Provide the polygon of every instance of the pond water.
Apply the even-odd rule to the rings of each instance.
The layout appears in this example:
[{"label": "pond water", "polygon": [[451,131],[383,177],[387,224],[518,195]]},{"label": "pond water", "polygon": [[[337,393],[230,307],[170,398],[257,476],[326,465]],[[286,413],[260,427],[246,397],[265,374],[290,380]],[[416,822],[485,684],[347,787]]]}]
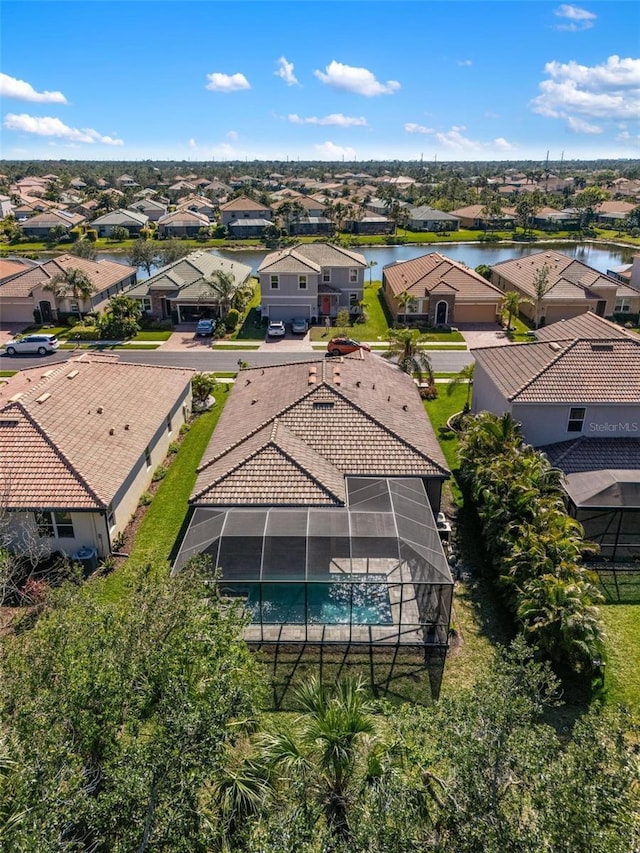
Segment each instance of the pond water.
[{"label": "pond water", "polygon": [[[552,249],[579,260],[602,272],[630,262],[634,254],[638,252],[637,248],[620,246],[612,244],[595,244],[587,242],[571,243],[567,242],[551,243],[539,243],[529,244],[505,244],[485,245],[473,243],[450,243],[377,247],[364,247],[358,250],[363,254],[367,262],[373,264],[371,272],[373,279],[380,279],[382,268],[388,264],[412,259],[431,252],[437,251],[472,268],[482,264],[491,265],[513,258],[520,258],[547,249]],[[212,253],[249,265],[254,273],[268,252],[267,250],[221,250],[213,249]],[[100,253],[97,257],[126,263],[126,254]],[[141,268],[138,273],[139,281],[147,278],[147,271]],[[152,274],[157,270],[153,267]]]}]

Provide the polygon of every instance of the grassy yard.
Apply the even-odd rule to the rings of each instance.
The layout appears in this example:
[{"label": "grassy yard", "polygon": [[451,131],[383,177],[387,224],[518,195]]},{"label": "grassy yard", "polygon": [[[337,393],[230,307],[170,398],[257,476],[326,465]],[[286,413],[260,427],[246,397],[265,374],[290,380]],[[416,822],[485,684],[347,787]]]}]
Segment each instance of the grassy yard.
[{"label": "grassy yard", "polygon": [[607,665],[605,679],[607,702],[625,704],[640,720],[640,633],[640,604],[616,604],[601,605],[600,610],[607,634],[606,647]]}]

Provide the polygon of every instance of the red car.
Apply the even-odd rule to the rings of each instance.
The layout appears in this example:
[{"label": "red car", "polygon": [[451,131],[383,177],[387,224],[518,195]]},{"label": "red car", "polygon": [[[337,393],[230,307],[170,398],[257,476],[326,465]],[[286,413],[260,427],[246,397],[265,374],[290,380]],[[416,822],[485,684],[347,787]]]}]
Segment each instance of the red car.
[{"label": "red car", "polygon": [[369,345],[347,337],[334,337],[327,343],[327,350],[330,355],[337,356],[348,354],[361,349],[363,350],[370,351]]}]

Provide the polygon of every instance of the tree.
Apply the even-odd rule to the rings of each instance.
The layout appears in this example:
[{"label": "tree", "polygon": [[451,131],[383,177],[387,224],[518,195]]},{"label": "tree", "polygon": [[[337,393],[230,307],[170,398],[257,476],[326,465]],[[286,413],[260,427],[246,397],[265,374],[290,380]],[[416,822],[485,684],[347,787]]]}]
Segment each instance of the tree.
[{"label": "tree", "polygon": [[236,284],[234,274],[218,268],[211,275],[205,282],[217,299],[219,305],[221,317],[225,317],[231,306],[236,289]]},{"label": "tree", "polygon": [[610,195],[599,187],[592,186],[584,189],[574,197],[573,204],[574,208],[578,211],[580,218],[580,228],[588,228],[595,216],[597,210],[600,206]]},{"label": "tree", "polygon": [[175,239],[171,239],[162,242],[158,247],[157,252],[158,259],[161,266],[169,265],[180,259],[189,253],[190,249],[180,241]]},{"label": "tree", "polygon": [[97,256],[97,250],[94,243],[84,237],[82,237],[72,244],[68,252],[74,256],[88,260],[95,260]]},{"label": "tree", "polygon": [[474,268],[476,272],[488,281],[491,281],[492,273],[491,266],[484,264],[479,265]]},{"label": "tree", "polygon": [[192,389],[192,393],[194,401],[200,403],[205,403],[213,393],[217,387],[217,382],[214,374],[201,372],[193,375],[191,383]]},{"label": "tree", "polygon": [[331,834],[337,842],[348,843],[353,837],[351,811],[363,789],[374,784],[380,773],[382,755],[385,745],[372,713],[373,707],[367,699],[363,682],[350,680],[340,681],[331,692],[314,677],[295,694],[303,712],[290,728],[262,737],[261,759],[276,772],[282,772],[285,779],[292,775],[298,777],[322,815]]},{"label": "tree", "polygon": [[412,307],[415,312],[416,303],[413,296],[407,289],[397,295],[396,299],[399,311],[399,316],[402,315],[404,323],[406,324],[407,314],[412,312]]},{"label": "tree", "polygon": [[382,353],[383,357],[390,360],[396,361],[402,371],[412,376],[416,376],[421,383],[425,377],[429,384],[434,384],[433,372],[430,360],[426,352],[420,348],[420,344],[428,339],[427,335],[422,334],[416,329],[391,329],[388,336],[389,350]]},{"label": "tree", "polygon": [[129,231],[126,227],[120,226],[114,226],[111,232],[110,239],[116,242],[123,242],[129,239]]},{"label": "tree", "polygon": [[535,328],[539,328],[541,321],[541,317],[542,301],[546,295],[551,289],[555,282],[550,282],[550,275],[551,271],[549,265],[545,263],[541,268],[536,271],[533,277],[532,284],[535,296],[535,317],[534,322]]},{"label": "tree", "polygon": [[485,188],[481,194],[482,209],[481,210],[482,215],[485,220],[485,230],[492,231],[496,220],[502,216],[502,210],[503,204],[502,199],[498,193]]},{"label": "tree", "polygon": [[142,267],[146,270],[148,276],[150,276],[153,268],[156,264],[158,260],[158,251],[157,244],[151,241],[142,239],[137,239],[133,244],[130,250],[129,257],[129,262],[131,266]]},{"label": "tree", "polygon": [[210,834],[206,817],[209,783],[223,759],[227,745],[244,732],[255,710],[257,676],[248,649],[238,638],[243,622],[242,612],[227,601],[222,606],[206,565],[191,566],[173,578],[158,564],[131,581],[126,593],[115,604],[86,587],[76,590],[67,587],[54,596],[32,630],[4,639],[0,667],[0,723],[13,733],[21,760],[14,774],[14,792],[9,805],[13,813],[24,813],[22,820],[9,830],[5,849],[28,850],[74,849],[143,853],[152,849],[187,853],[209,849]]},{"label": "tree", "polygon": [[69,237],[68,229],[64,225],[60,224],[49,229],[46,239],[46,242],[54,245]]},{"label": "tree", "polygon": [[107,311],[100,317],[97,323],[100,337],[105,340],[124,340],[134,337],[140,329],[140,322],[142,315],[142,308],[139,300],[129,297],[125,294],[118,294],[111,297]]},{"label": "tree", "polygon": [[512,290],[505,292],[501,302],[501,312],[507,312],[507,332],[511,332],[511,322],[514,316],[518,316],[520,310],[520,306],[524,303],[533,304],[532,300],[524,296],[517,291]]},{"label": "tree", "polygon": [[44,290],[52,292],[56,300],[64,300],[71,296],[76,303],[79,317],[82,320],[82,303],[90,297],[95,291],[95,287],[89,276],[84,272],[77,268],[70,268],[53,276],[48,283],[44,286]]},{"label": "tree", "polygon": [[367,267],[369,271],[369,284],[371,287],[372,283],[372,269],[376,266],[378,265],[378,261],[372,260],[368,262]]},{"label": "tree", "polygon": [[448,397],[452,395],[456,387],[463,383],[466,383],[466,397],[464,411],[468,412],[470,407],[471,393],[473,383],[473,379],[475,371],[475,362],[470,363],[472,364],[467,365],[452,378],[447,384],[446,388]]},{"label": "tree", "polygon": [[538,192],[532,193],[525,193],[519,196],[516,202],[515,207],[519,222],[525,235],[530,228],[531,221],[542,205],[542,199]]}]

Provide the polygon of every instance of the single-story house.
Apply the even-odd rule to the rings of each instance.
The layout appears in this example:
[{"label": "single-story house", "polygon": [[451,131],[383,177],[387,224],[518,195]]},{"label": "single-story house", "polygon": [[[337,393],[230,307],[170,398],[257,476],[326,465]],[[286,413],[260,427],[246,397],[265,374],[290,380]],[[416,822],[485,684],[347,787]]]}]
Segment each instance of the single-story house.
[{"label": "single-story house", "polygon": [[16,538],[24,527],[39,537],[49,549],[71,555],[86,547],[99,558],[111,553],[115,536],[124,530],[138,504],[140,496],[150,485],[155,468],[164,460],[168,447],[191,412],[191,370],[124,363],[113,356],[86,354],[43,371],[42,366],[21,371],[0,387],[0,472],[6,488],[5,505],[15,516]]},{"label": "single-story house", "polygon": [[[616,313],[637,313],[640,309],[640,292],[594,269],[583,262],[551,250],[546,250],[523,257],[501,262],[492,266],[491,282],[502,291],[516,291],[529,301],[521,304],[520,310],[523,315],[534,321],[538,318],[538,325],[543,325],[591,311],[601,316],[611,316]],[[535,282],[546,275],[544,294],[538,305]]]},{"label": "single-story house", "polygon": [[514,227],[517,220],[516,212],[511,208],[504,208],[501,214],[494,216],[487,216],[483,203],[465,206],[452,211],[451,214],[458,219],[461,228],[484,230],[495,229],[506,229]]},{"label": "single-story house", "polygon": [[455,231],[459,229],[460,225],[460,219],[456,216],[452,214],[434,209],[428,206],[414,207],[409,209],[408,229],[414,231]]},{"label": "single-story house", "polygon": [[208,217],[202,214],[186,210],[181,210],[166,214],[160,217],[157,222],[159,238],[182,237],[195,237],[201,229],[208,229],[210,225]]},{"label": "single-story house", "polygon": [[367,214],[358,218],[346,219],[344,223],[344,230],[350,233],[360,235],[391,234],[394,230],[395,226],[394,221],[384,215]]},{"label": "single-story house", "polygon": [[188,210],[206,216],[210,223],[216,222],[216,206],[206,198],[201,196],[191,196],[179,200],[176,207],[176,211]]},{"label": "single-story house", "polygon": [[334,232],[334,225],[332,221],[324,216],[314,216],[310,215],[297,218],[289,223],[288,229],[290,236],[331,236]]},{"label": "single-story house", "polygon": [[269,206],[245,196],[240,196],[220,205],[221,224],[226,227],[239,220],[266,220],[270,223],[273,217]]},{"label": "single-story house", "polygon": [[532,216],[530,223],[532,227],[541,229],[566,230],[579,227],[580,222],[580,216],[574,212],[566,210],[559,210],[548,207],[543,207]]},{"label": "single-story house", "polygon": [[31,217],[24,222],[18,223],[25,237],[45,239],[47,238],[51,230],[61,226],[69,234],[73,228],[85,221],[85,217],[65,210],[51,210]]},{"label": "single-story house", "polygon": [[129,209],[145,215],[152,222],[156,222],[167,213],[167,206],[159,200],[146,197],[138,200],[129,205]]},{"label": "single-story house", "polygon": [[126,228],[129,233],[130,237],[138,237],[142,229],[146,227],[149,217],[145,214],[134,210],[118,209],[100,216],[91,222],[91,227],[97,230],[98,237],[105,238],[111,237],[115,228]]},{"label": "single-story house", "polygon": [[[606,338],[597,318],[592,316],[556,323],[555,340],[474,350],[475,366],[472,412],[490,411],[498,415],[508,412],[519,423],[526,441],[545,452],[554,465],[562,470],[570,510],[585,528],[586,538],[598,542],[603,559],[628,561],[640,559],[640,338],[619,331]],[[597,337],[561,339],[572,331]],[[584,328],[585,322],[596,328]]]},{"label": "single-story house", "polygon": [[411,260],[389,264],[383,268],[382,294],[389,309],[396,321],[401,316],[404,321],[434,326],[448,326],[460,323],[497,323],[500,318],[503,293],[472,269],[439,253],[435,252]]},{"label": "single-story house", "polygon": [[236,239],[251,238],[258,238],[263,236],[266,229],[273,225],[271,221],[267,219],[253,217],[251,218],[241,218],[235,219],[228,224],[227,227],[231,236]]},{"label": "single-story house", "polygon": [[220,313],[219,298],[208,282],[217,270],[233,276],[236,287],[243,285],[249,280],[252,271],[250,266],[230,260],[203,250],[198,250],[164,267],[149,278],[139,283],[126,294],[140,301],[143,311],[156,319],[166,319],[174,316],[177,322],[193,322],[202,317],[218,317]]},{"label": "single-story house", "polygon": [[312,322],[322,318],[335,318],[341,308],[356,313],[363,297],[364,271],[367,267],[366,259],[359,253],[326,243],[309,243],[296,246],[268,254],[258,268],[263,316],[273,320],[291,321],[295,317],[303,317]]},{"label": "single-story house", "polygon": [[[37,264],[16,274],[0,283],[0,315],[5,322],[32,324],[38,315],[42,323],[53,323],[62,314],[105,310],[111,296],[127,291],[137,281],[137,269],[114,261],[82,259],[68,254],[64,254],[50,260]],[[91,295],[78,303],[71,293],[65,298],[58,298],[46,287],[54,277],[72,269],[77,269],[85,273],[92,283],[94,289]]]},{"label": "single-story house", "polygon": [[222,593],[243,598],[252,618],[243,635],[249,643],[330,644],[373,646],[412,646],[445,654],[451,607],[452,580],[433,517],[440,508],[441,487],[450,473],[412,379],[376,355],[363,352],[342,358],[241,370],[199,466],[190,504],[194,510],[173,569],[178,572],[191,556],[207,554],[220,569]]},{"label": "single-story house", "polygon": [[625,222],[638,205],[628,202],[617,200],[604,200],[598,207],[595,218],[596,222],[614,227],[615,223]]}]

